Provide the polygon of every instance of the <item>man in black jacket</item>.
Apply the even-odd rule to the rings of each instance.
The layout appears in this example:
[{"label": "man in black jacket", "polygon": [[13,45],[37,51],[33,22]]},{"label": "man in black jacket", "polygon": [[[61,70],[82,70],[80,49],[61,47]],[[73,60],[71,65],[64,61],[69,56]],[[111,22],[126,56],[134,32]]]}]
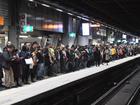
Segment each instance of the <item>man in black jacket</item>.
[{"label": "man in black jacket", "polygon": [[101,57],[101,53],[99,49],[97,48],[99,47],[95,47],[94,55],[94,59],[96,67],[99,66],[100,66]]}]

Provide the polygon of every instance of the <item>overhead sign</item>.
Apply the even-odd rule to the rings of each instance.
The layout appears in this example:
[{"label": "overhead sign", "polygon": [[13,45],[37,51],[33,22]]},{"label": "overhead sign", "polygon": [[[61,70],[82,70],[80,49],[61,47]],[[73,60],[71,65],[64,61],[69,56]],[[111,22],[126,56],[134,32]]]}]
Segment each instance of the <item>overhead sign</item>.
[{"label": "overhead sign", "polygon": [[63,24],[61,23],[45,23],[47,24],[43,24],[42,27],[44,30],[48,31],[59,32],[63,32]]},{"label": "overhead sign", "polygon": [[3,26],[4,24],[4,17],[2,16],[0,16],[0,26]]},{"label": "overhead sign", "polygon": [[29,32],[33,32],[33,26],[28,25],[24,25],[23,27],[23,31],[24,33]]},{"label": "overhead sign", "polygon": [[69,37],[74,38],[76,37],[76,33],[72,32],[70,32],[69,35]]}]

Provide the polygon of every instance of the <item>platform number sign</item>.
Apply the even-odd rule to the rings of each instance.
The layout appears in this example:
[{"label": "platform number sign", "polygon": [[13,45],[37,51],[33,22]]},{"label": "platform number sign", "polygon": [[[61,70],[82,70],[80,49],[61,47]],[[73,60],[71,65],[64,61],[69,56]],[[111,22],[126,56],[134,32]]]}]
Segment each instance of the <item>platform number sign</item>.
[{"label": "platform number sign", "polygon": [[33,32],[33,26],[28,25],[24,25],[23,28],[23,32],[25,33],[29,32]]},{"label": "platform number sign", "polygon": [[76,33],[72,32],[70,32],[69,35],[70,38],[75,38],[76,37]]}]

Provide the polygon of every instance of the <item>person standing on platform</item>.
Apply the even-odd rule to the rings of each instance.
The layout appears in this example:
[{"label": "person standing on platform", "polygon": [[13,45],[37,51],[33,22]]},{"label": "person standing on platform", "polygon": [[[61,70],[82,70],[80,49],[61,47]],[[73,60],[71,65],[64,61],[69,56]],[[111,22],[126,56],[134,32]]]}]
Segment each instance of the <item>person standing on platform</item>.
[{"label": "person standing on platform", "polygon": [[124,54],[123,48],[121,46],[119,49],[119,58],[122,59]]},{"label": "person standing on platform", "polygon": [[21,86],[20,81],[21,74],[20,67],[20,59],[18,53],[18,49],[14,49],[16,50],[13,50],[12,54],[13,58],[11,62],[11,66],[13,70],[14,76],[14,81],[16,84],[16,86]]},{"label": "person standing on platform", "polygon": [[70,57],[71,59],[70,55],[70,51],[71,49],[67,44],[66,48],[66,52],[65,50],[66,54],[67,60],[65,64],[66,64],[65,67],[65,68],[67,72],[71,72],[70,67],[69,69],[70,61]]},{"label": "person standing on platform", "polygon": [[116,54],[117,54],[116,50],[114,46],[112,46],[111,51],[112,60],[116,60]]},{"label": "person standing on platform", "polygon": [[108,64],[110,60],[110,51],[108,47],[106,47],[104,52],[105,54],[105,62],[108,66]]},{"label": "person standing on platform", "polygon": [[38,55],[36,55],[38,59],[37,72],[37,80],[41,80],[44,79],[45,73],[45,69],[44,62],[43,53],[41,49],[40,49],[37,54]]},{"label": "person standing on platform", "polygon": [[89,51],[87,47],[88,46],[84,46],[83,51],[84,49],[84,68],[88,67],[87,66],[88,60],[89,58],[88,53],[89,55]]},{"label": "person standing on platform", "polygon": [[29,84],[29,80],[30,72],[29,66],[30,65],[26,64],[25,59],[27,59],[31,57],[31,55],[29,51],[30,50],[28,50],[26,45],[25,44],[22,48],[21,53],[20,51],[19,56],[21,60],[20,62],[22,62],[20,64],[22,65],[20,65],[22,77],[22,82],[25,84]]},{"label": "person standing on platform", "polygon": [[48,46],[47,44],[46,48],[43,49],[43,54],[44,60],[45,72],[45,76],[49,75],[48,74],[48,70],[50,67],[49,54],[48,50]]},{"label": "person standing on platform", "polygon": [[4,61],[2,53],[0,53],[0,88],[2,85],[3,71],[2,69],[3,59]]},{"label": "person standing on platform", "polygon": [[103,46],[100,51],[101,53],[101,64],[104,65],[105,59],[105,48]]},{"label": "person standing on platform", "polygon": [[79,67],[80,65],[80,55],[79,46],[77,46],[75,50],[75,69],[78,70],[81,68]]},{"label": "person standing on platform", "polygon": [[33,42],[31,46],[31,55],[33,60],[33,64],[30,65],[31,77],[31,82],[35,82],[37,77],[37,72],[38,60],[37,56],[39,45],[37,42]]},{"label": "person standing on platform", "polygon": [[60,64],[60,47],[56,46],[58,47],[55,49],[56,62],[56,73],[61,73]]},{"label": "person standing on platform", "polygon": [[2,86],[2,82],[3,74],[2,69],[2,65],[0,63],[0,88]]},{"label": "person standing on platform", "polygon": [[73,72],[75,71],[75,53],[74,49],[75,51],[74,46],[72,46],[69,53],[69,63],[68,67],[70,72],[74,71]]},{"label": "person standing on platform", "polygon": [[55,74],[53,68],[54,67],[54,63],[56,63],[56,59],[55,54],[53,47],[49,44],[47,44],[44,52],[44,56],[46,69],[47,71],[46,72],[47,76],[56,76],[56,72]]},{"label": "person standing on platform", "polygon": [[97,48],[99,47],[95,47],[94,56],[95,63],[96,67],[99,66],[100,66],[101,58],[101,54],[99,49]]},{"label": "person standing on platform", "polygon": [[81,69],[85,68],[87,66],[85,62],[86,61],[88,56],[86,56],[86,52],[83,46],[80,46],[79,50],[80,54],[79,58],[80,62],[79,67]]},{"label": "person standing on platform", "polygon": [[48,72],[48,76],[56,76],[56,73],[54,71],[54,65],[56,62],[55,52],[53,47],[51,46],[53,45],[49,45],[48,47],[48,51],[49,61],[49,65]]},{"label": "person standing on platform", "polygon": [[10,45],[8,45],[5,49],[3,53],[4,60],[3,67],[5,74],[5,80],[4,84],[6,88],[10,88],[14,86],[15,86],[14,80],[14,76],[13,71],[11,65],[11,60],[13,59],[12,54],[13,49],[14,51],[14,47]]},{"label": "person standing on platform", "polygon": [[66,66],[67,58],[67,54],[65,50],[65,47],[61,45],[60,48],[60,53],[59,51],[60,55],[60,67],[61,73],[66,73]]}]

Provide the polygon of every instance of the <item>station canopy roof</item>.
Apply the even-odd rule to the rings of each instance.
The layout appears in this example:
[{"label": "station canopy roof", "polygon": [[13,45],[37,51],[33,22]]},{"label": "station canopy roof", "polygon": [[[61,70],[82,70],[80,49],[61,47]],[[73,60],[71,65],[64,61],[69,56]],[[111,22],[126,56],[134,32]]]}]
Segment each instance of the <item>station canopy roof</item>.
[{"label": "station canopy roof", "polygon": [[99,20],[111,25],[112,25],[119,28],[123,30],[131,33],[135,35],[139,35],[140,37],[140,12],[139,14],[140,6],[140,0],[50,0],[50,2],[53,2],[65,7],[84,14],[92,17]]}]

